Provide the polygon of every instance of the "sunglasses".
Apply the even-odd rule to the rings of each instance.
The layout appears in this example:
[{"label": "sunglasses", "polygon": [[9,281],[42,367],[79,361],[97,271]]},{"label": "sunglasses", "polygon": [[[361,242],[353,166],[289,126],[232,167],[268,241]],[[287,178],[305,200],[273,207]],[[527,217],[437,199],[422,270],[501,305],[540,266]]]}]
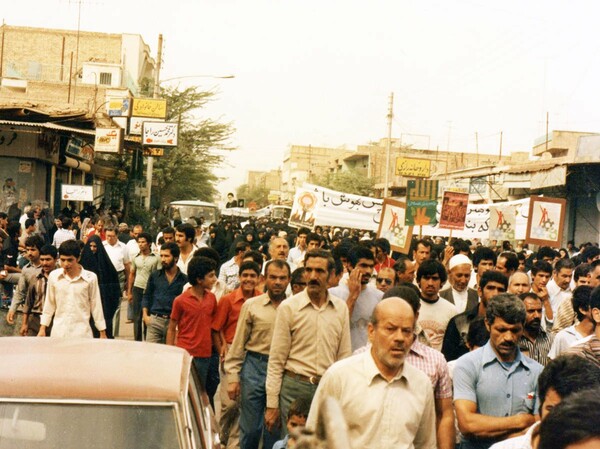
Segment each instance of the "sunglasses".
[{"label": "sunglasses", "polygon": [[376,278],[376,282],[379,283],[385,283],[387,285],[391,285],[393,281],[391,280],[393,279],[381,278]]}]

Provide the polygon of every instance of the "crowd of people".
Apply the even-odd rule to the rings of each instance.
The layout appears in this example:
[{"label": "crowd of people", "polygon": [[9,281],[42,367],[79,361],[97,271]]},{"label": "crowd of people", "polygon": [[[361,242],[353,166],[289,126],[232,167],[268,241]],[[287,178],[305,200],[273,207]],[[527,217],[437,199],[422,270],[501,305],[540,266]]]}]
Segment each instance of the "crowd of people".
[{"label": "crowd of people", "polygon": [[[600,442],[599,427],[576,422],[573,416],[578,412],[599,423],[598,409],[588,408],[600,391],[600,247],[590,243],[575,249],[572,242],[563,250],[542,247],[533,252],[524,244],[470,242],[460,239],[414,238],[409,254],[392,253],[389,242],[366,231],[329,227],[292,229],[280,220],[224,218],[217,223],[205,224],[200,216],[179,223],[160,222],[149,232],[140,224],[128,225],[115,213],[62,211],[49,227],[41,221],[42,208],[30,207],[15,221],[0,213],[0,233],[4,270],[0,276],[11,325],[22,310],[20,334],[32,336],[113,338],[124,313],[137,341],[181,346],[192,355],[194,368],[212,403],[219,395],[221,439],[225,448],[292,448],[300,426],[314,431],[321,417],[323,400],[330,396],[340,402],[353,448],[564,448],[581,440]],[[129,305],[126,311],[118,312],[124,298]]]}]

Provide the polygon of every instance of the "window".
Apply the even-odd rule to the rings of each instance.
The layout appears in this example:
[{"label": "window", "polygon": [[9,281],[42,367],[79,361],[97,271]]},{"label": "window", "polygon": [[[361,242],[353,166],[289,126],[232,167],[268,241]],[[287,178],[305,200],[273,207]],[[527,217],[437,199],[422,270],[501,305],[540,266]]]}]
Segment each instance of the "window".
[{"label": "window", "polygon": [[106,72],[100,72],[99,80],[99,84],[104,85],[111,85],[112,83],[112,73]]}]

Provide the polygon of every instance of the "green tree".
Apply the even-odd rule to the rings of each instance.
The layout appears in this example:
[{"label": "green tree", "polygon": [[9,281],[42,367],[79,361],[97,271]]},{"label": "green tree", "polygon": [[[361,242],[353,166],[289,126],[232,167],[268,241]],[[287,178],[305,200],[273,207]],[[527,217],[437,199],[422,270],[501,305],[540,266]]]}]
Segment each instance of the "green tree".
[{"label": "green tree", "polygon": [[214,91],[200,91],[195,87],[190,87],[185,89],[169,88],[162,90],[161,97],[167,100],[168,110],[167,121],[175,121],[179,123],[179,131],[178,146],[165,151],[165,156],[155,159],[153,175],[154,181],[152,189],[154,197],[154,203],[163,206],[176,199],[195,199],[207,201],[212,201],[216,193],[216,184],[219,179],[212,171],[222,162],[222,156],[215,154],[213,150],[234,150],[228,143],[229,139],[235,130],[231,123],[220,123],[211,119],[198,119],[193,116],[194,112],[203,107],[216,96]]},{"label": "green tree", "polygon": [[251,201],[256,202],[258,208],[266,207],[269,203],[268,199],[269,191],[266,187],[261,186],[257,186],[251,187],[247,184],[242,184],[244,185],[239,186],[236,191],[238,199],[245,199],[246,208]]},{"label": "green tree", "polygon": [[318,178],[316,183],[321,186],[342,192],[365,196],[372,196],[374,181],[353,169],[348,171],[343,171],[331,174],[331,173],[324,174]]}]

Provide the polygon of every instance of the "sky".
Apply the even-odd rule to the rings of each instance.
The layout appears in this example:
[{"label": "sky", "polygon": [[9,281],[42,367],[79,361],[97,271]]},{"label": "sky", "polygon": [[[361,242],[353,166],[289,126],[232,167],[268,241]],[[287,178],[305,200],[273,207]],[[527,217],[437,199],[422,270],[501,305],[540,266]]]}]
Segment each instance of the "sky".
[{"label": "sky", "polygon": [[[291,145],[308,145],[350,149],[387,137],[387,114],[390,93],[394,93],[392,136],[419,148],[475,152],[477,132],[480,153],[498,153],[501,131],[503,155],[514,151],[530,151],[534,140],[545,135],[547,112],[550,130],[600,131],[600,29],[597,25],[600,1],[429,0],[187,0],[0,0],[1,16],[7,25],[73,29],[88,31],[140,34],[155,56],[159,32],[164,37],[162,79],[195,75],[204,76],[180,81],[182,87],[196,85],[203,89],[216,89],[219,95],[198,115],[232,123],[236,130],[230,142],[238,150],[224,154],[226,161],[217,174],[225,178],[218,188],[223,195],[246,181],[246,170],[268,170],[280,167],[284,152]],[[235,75],[235,79],[215,79],[207,76]]]}]

